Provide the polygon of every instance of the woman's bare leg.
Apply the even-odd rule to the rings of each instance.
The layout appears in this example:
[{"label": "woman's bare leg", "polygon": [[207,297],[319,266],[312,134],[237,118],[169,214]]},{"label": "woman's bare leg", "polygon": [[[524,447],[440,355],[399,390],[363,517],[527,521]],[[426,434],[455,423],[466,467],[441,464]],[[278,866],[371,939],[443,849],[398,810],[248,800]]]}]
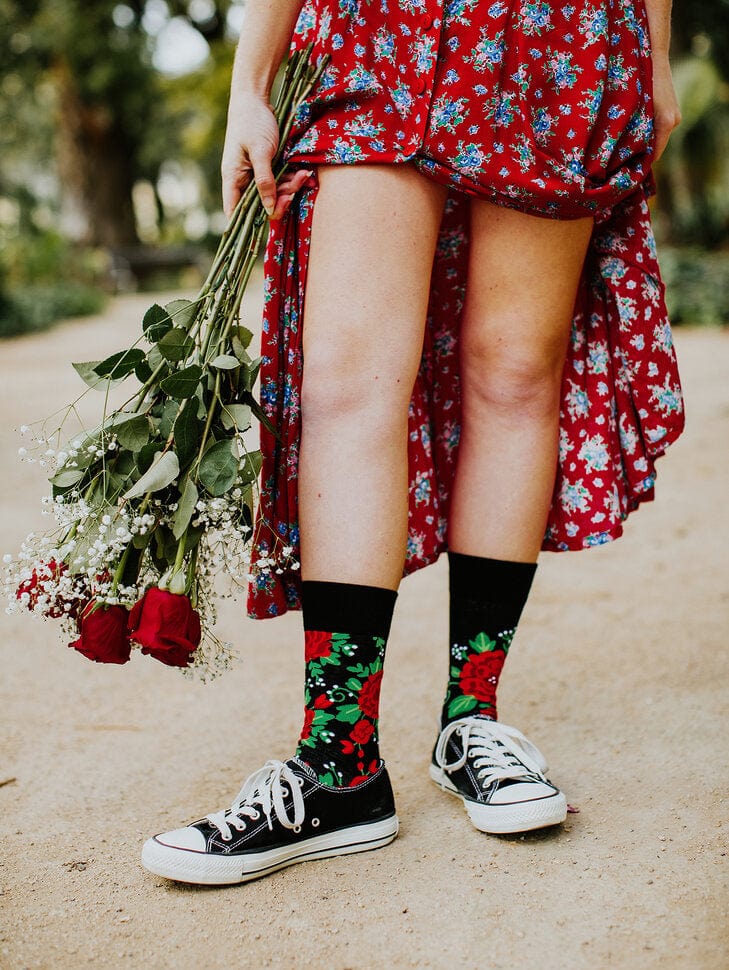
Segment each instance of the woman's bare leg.
[{"label": "woman's bare leg", "polygon": [[315,206],[306,291],[303,340],[302,427],[298,481],[302,578],[397,588],[402,574],[407,534],[407,411],[421,354],[433,257],[446,191],[408,166],[359,166],[320,166],[318,172],[320,186]]},{"label": "woman's bare leg", "polygon": [[463,324],[460,341],[463,417],[457,468],[449,520],[449,547],[457,552],[503,560],[535,562],[541,546],[555,480],[558,450],[559,392],[577,287],[592,229],[592,220],[559,221],[536,217],[482,201],[472,201],[470,257]]}]

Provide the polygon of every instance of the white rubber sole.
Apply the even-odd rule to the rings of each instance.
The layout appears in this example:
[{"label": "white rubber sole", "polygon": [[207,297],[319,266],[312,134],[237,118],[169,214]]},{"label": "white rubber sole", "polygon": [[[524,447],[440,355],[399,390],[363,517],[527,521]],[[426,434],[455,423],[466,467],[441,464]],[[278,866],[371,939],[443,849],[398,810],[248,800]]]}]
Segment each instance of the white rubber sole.
[{"label": "white rubber sole", "polygon": [[326,833],[289,846],[253,853],[234,856],[221,856],[172,847],[151,838],[144,844],[141,857],[142,865],[151,872],[168,879],[187,883],[207,885],[228,885],[247,882],[300,862],[372,850],[382,847],[394,840],[398,833],[399,823],[396,815],[387,819]]},{"label": "white rubber sole", "polygon": [[482,805],[467,799],[457,790],[445,771],[432,764],[430,764],[430,777],[440,788],[461,800],[474,826],[480,831],[491,834],[506,834],[523,832],[562,823],[567,819],[567,803],[565,795],[560,791],[551,796],[515,804],[499,805]]}]

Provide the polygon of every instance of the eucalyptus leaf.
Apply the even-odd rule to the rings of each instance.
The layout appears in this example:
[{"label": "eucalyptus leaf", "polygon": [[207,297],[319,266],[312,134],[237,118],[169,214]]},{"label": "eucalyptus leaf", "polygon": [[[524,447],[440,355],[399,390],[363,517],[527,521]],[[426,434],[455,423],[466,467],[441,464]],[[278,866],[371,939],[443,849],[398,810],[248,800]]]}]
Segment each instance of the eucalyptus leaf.
[{"label": "eucalyptus leaf", "polygon": [[247,352],[242,342],[234,334],[232,337],[231,344],[233,351],[236,357],[241,363],[248,364],[250,361],[250,356]]},{"label": "eucalyptus leaf", "polygon": [[191,365],[171,374],[161,382],[160,386],[163,391],[172,397],[178,400],[183,400],[193,395],[200,382],[203,373],[202,368],[198,365]]},{"label": "eucalyptus leaf", "polygon": [[101,377],[95,369],[102,361],[91,361],[89,362],[75,362],[71,364],[87,386],[93,389],[105,392],[108,388],[117,386],[121,381],[119,380],[113,380],[107,377]]},{"label": "eucalyptus leaf", "polygon": [[252,331],[242,325],[238,325],[233,330],[233,335],[242,345],[245,349],[249,346],[254,336]]},{"label": "eucalyptus leaf", "polygon": [[243,484],[248,484],[254,482],[257,478],[262,465],[262,455],[260,451],[255,451],[251,452],[247,452],[240,463],[239,483]]},{"label": "eucalyptus leaf", "polygon": [[169,400],[165,402],[159,421],[159,433],[161,438],[167,440],[172,432],[174,424],[180,410],[180,403],[175,400]]},{"label": "eucalyptus leaf", "polygon": [[205,452],[198,467],[198,477],[201,483],[212,496],[222,496],[234,483],[238,476],[238,460],[233,453],[231,439],[225,439],[214,444]]},{"label": "eucalyptus leaf", "polygon": [[173,429],[175,449],[179,459],[181,467],[187,466],[197,452],[200,441],[201,425],[197,416],[197,399],[193,397],[187,401],[183,409],[176,418]]},{"label": "eucalyptus leaf", "polygon": [[68,488],[79,483],[83,478],[85,473],[84,470],[73,468],[61,468],[50,480],[51,484],[60,489]]},{"label": "eucalyptus leaf", "polygon": [[149,440],[151,432],[151,424],[149,419],[144,415],[139,415],[119,425],[116,431],[117,438],[120,445],[124,448],[130,451],[135,452],[141,449]]},{"label": "eucalyptus leaf", "polygon": [[166,487],[176,480],[180,470],[177,455],[172,451],[166,451],[158,454],[145,474],[124,494],[123,499],[130,499],[140,497],[149,492],[157,491]]},{"label": "eucalyptus leaf", "polygon": [[194,483],[187,477],[182,492],[174,518],[173,525],[173,533],[175,538],[179,540],[187,528],[193,516],[198,499],[198,490]]},{"label": "eucalyptus leaf", "polygon": [[240,432],[244,432],[251,427],[252,419],[252,413],[249,405],[241,404],[224,405],[221,409],[221,422],[227,430],[235,429]]},{"label": "eucalyptus leaf", "polygon": [[211,361],[210,362],[210,366],[222,370],[232,370],[240,366],[240,362],[235,356],[224,354],[218,356]]},{"label": "eucalyptus leaf", "polygon": [[167,313],[172,319],[176,327],[180,327],[184,329],[188,329],[194,320],[199,308],[199,304],[193,302],[185,299],[177,299],[165,304],[164,308]]},{"label": "eucalyptus leaf", "polygon": [[156,345],[155,345],[149,349],[147,356],[147,361],[152,371],[156,370],[158,366],[164,362],[164,358]]},{"label": "eucalyptus leaf", "polygon": [[175,327],[168,331],[157,343],[158,350],[165,359],[175,362],[186,359],[191,353],[194,347],[194,342],[183,328]]},{"label": "eucalyptus leaf", "polygon": [[141,349],[134,348],[113,354],[97,364],[94,370],[100,377],[121,380],[134,371],[135,367],[145,359],[145,353]]},{"label": "eucalyptus leaf", "polygon": [[143,330],[148,340],[152,343],[156,343],[173,325],[172,321],[166,309],[155,303],[146,311],[143,320]]},{"label": "eucalyptus leaf", "polygon": [[135,455],[135,463],[140,474],[144,474],[150,467],[155,457],[163,448],[158,441],[153,441],[142,447]]},{"label": "eucalyptus leaf", "polygon": [[152,375],[152,369],[147,359],[144,359],[137,364],[134,369],[136,378],[143,384],[147,382]]}]

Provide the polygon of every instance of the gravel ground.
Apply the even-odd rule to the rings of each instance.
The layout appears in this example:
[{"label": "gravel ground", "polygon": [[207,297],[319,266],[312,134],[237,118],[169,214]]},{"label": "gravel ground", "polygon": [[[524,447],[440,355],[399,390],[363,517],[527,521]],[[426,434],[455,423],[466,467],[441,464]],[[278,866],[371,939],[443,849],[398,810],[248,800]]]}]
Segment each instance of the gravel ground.
[{"label": "gravel ground", "polygon": [[[0,968],[21,968],[316,968],[362,970],[385,968],[643,968],[715,970],[729,966],[727,868],[727,624],[729,333],[680,330],[677,339],[689,409],[689,429],[659,466],[658,501],[636,513],[619,543],[586,552],[543,556],[528,607],[511,653],[500,694],[502,718],[531,735],[550,759],[551,775],[579,810],[560,828],[519,836],[484,836],[471,827],[460,805],[429,782],[427,768],[446,671],[446,569],[443,560],[403,582],[388,655],[382,714],[383,749],[396,790],[402,835],[383,851],[297,866],[245,886],[220,889],[185,888],[149,875],[137,861],[144,838],[227,805],[245,776],[269,757],[288,757],[298,732],[301,706],[300,617],[296,614],[263,623],[242,618],[242,605],[225,602],[219,631],[239,647],[243,662],[212,686],[198,685],[138,654],[122,669],[90,664],[63,646],[52,627],[28,617],[3,617],[0,731]],[[38,510],[44,483],[38,468],[17,462],[17,427],[69,401],[79,386],[67,360],[95,358],[126,345],[151,297],[135,295],[116,299],[101,317],[66,322],[51,333],[4,343],[0,367],[3,475],[0,502],[1,551],[14,551],[27,531],[42,525]]]}]

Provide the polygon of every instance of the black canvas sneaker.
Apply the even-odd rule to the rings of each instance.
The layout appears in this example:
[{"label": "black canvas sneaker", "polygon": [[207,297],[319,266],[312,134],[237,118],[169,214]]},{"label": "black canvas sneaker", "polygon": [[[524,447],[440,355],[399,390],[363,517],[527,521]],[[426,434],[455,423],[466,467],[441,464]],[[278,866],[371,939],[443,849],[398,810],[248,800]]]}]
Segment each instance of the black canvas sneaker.
[{"label": "black canvas sneaker", "polygon": [[518,730],[499,722],[475,716],[454,720],[442,729],[434,750],[430,771],[431,779],[446,791],[461,798],[472,822],[481,831],[498,834],[520,832],[557,824],[566,820],[567,804],[564,794],[543,775],[548,766],[541,752]]},{"label": "black canvas sneaker", "polygon": [[386,845],[397,836],[398,825],[392,788],[383,762],[375,774],[355,787],[339,788],[322,785],[308,766],[295,757],[286,762],[272,760],[248,777],[231,808],[212,814],[183,828],[155,836],[146,842],[142,851],[142,864],[154,874],[185,883],[220,885],[246,882],[298,862],[370,850]]}]

